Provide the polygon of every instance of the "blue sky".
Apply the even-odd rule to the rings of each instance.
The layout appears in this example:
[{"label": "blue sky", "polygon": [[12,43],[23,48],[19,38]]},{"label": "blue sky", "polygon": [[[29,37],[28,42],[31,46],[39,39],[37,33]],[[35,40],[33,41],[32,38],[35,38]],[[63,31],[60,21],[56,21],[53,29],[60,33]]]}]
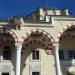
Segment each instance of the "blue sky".
[{"label": "blue sky", "polygon": [[[48,7],[59,8],[63,9],[64,8],[68,8],[71,14],[74,15],[75,15],[75,0],[4,0],[0,0],[0,18],[6,18],[17,15],[26,15],[30,13],[35,10],[37,9],[35,8],[42,7]],[[47,3],[45,2],[47,1]]]}]

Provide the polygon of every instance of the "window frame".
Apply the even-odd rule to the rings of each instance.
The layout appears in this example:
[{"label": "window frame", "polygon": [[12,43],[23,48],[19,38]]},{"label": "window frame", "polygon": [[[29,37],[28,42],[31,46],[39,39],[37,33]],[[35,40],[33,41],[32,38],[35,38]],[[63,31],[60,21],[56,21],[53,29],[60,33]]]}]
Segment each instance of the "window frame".
[{"label": "window frame", "polygon": [[35,62],[39,62],[41,60],[41,56],[40,49],[35,49],[33,50],[32,51],[32,52],[35,51],[39,51],[39,59],[33,59],[32,57],[32,53],[31,54],[30,58],[31,56],[31,61]]},{"label": "window frame", "polygon": [[[72,50],[69,50],[67,52],[68,53],[68,60],[71,60],[74,59],[75,60],[75,56],[74,56],[75,55],[75,50],[72,49]],[[73,55],[70,55],[72,53]],[[70,57],[71,56],[71,57]],[[73,56],[74,56],[74,57]],[[73,57],[73,58],[72,58]]]},{"label": "window frame", "polygon": [[[69,59],[68,55],[68,51],[75,51],[75,48],[66,48],[64,49],[60,49],[59,51],[63,50],[64,56],[64,60],[59,60],[62,61],[70,61],[72,59]],[[75,59],[74,58],[74,60],[75,60]]]},{"label": "window frame", "polygon": [[1,75],[5,74],[5,73],[9,75],[11,74],[8,72],[2,72]]},{"label": "window frame", "polygon": [[[10,46],[9,47],[8,45],[9,49],[5,49],[5,47],[2,53],[2,58],[3,56],[2,61],[10,61],[12,58],[12,52]],[[4,59],[4,51],[10,51],[11,55],[10,53],[10,58]]]},{"label": "window frame", "polygon": [[32,60],[39,60],[39,51],[37,50],[33,50],[32,53]]},{"label": "window frame", "polygon": [[[64,50],[59,50],[59,57],[60,61],[65,61],[65,57]],[[62,53],[61,54],[63,55],[60,55],[60,53],[61,51]],[[60,58],[60,56],[61,56],[61,57]]]},{"label": "window frame", "polygon": [[[39,74],[40,75],[40,73],[40,72],[39,71],[32,71],[32,74],[30,75],[33,75],[33,72],[36,73],[39,73]],[[37,74],[35,74],[35,75],[36,75]]]}]

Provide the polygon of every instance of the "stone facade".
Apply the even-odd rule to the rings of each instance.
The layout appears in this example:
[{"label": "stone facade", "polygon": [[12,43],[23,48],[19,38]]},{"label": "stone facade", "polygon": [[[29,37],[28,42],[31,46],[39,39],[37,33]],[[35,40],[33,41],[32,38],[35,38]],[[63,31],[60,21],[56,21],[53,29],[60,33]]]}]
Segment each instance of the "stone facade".
[{"label": "stone facade", "polygon": [[[0,74],[3,75],[36,75],[35,72],[37,72],[37,75],[50,75],[48,74],[55,75],[67,75],[67,72],[71,72],[74,73],[75,71],[75,56],[73,55],[72,55],[74,50],[75,50],[75,30],[75,17],[70,15],[67,8],[62,10],[53,8],[46,9],[42,8],[38,8],[37,10],[26,16],[16,16],[11,18],[7,20],[1,19],[0,22]],[[34,51],[39,51],[39,59],[37,60],[33,60],[32,53]],[[11,58],[7,60],[6,58],[10,57],[9,54],[9,52],[5,52],[3,51],[8,50],[7,46],[11,47],[9,48],[11,51]],[[59,51],[62,51],[60,54]],[[61,60],[62,57],[63,60]],[[68,52],[71,51],[70,53]],[[68,59],[71,58],[70,60]],[[59,60],[60,57],[60,61]]]}]

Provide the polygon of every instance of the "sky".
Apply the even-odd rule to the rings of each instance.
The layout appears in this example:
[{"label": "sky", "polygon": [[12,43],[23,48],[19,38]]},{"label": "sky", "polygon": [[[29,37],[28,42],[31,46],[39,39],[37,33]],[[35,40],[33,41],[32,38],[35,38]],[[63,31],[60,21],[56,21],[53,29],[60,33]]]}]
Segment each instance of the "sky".
[{"label": "sky", "polygon": [[50,7],[55,8],[60,8],[61,9],[68,8],[70,13],[72,13],[70,14],[74,16],[75,14],[75,0],[0,0],[0,18],[9,18],[13,16],[24,16],[29,14],[35,10],[39,7],[43,7],[48,8]]}]

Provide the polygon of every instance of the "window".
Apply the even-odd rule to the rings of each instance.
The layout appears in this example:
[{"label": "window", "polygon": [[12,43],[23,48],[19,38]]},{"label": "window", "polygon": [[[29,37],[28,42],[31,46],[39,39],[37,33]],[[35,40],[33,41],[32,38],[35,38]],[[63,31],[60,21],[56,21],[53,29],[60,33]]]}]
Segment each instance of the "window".
[{"label": "window", "polygon": [[3,53],[3,59],[6,60],[10,60],[11,58],[11,51],[9,46],[5,46]]},{"label": "window", "polygon": [[40,75],[40,73],[38,72],[32,72],[32,75]]},{"label": "window", "polygon": [[68,59],[71,60],[71,59],[75,59],[75,51],[73,50],[69,50],[68,53]]},{"label": "window", "polygon": [[2,73],[2,75],[9,75],[9,73]]},{"label": "window", "polygon": [[34,50],[33,52],[32,50],[32,59],[35,60],[39,60],[39,51],[38,50]]},{"label": "window", "polygon": [[62,50],[59,51],[59,56],[60,60],[64,60],[64,54]]}]

